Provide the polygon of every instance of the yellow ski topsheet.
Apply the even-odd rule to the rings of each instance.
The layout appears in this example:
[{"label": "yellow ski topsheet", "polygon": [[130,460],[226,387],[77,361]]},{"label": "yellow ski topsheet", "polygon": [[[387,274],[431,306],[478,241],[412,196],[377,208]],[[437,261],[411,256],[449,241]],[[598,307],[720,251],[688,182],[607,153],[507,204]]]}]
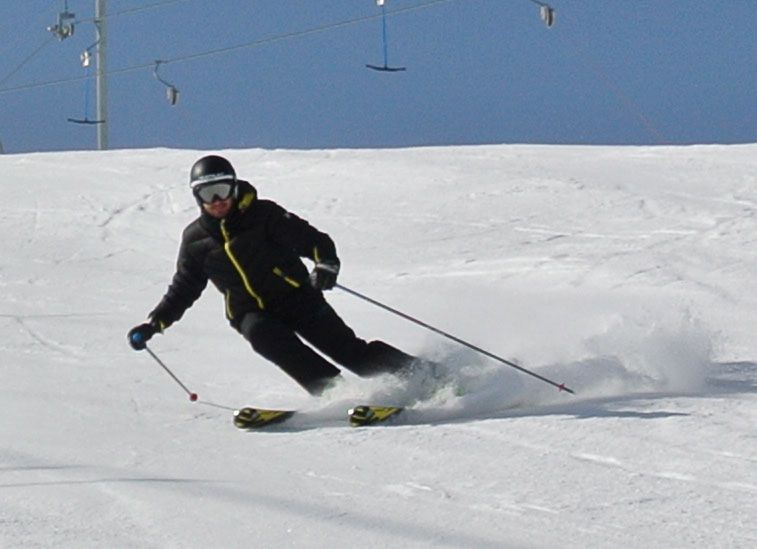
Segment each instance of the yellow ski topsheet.
[{"label": "yellow ski topsheet", "polygon": [[[294,410],[269,409],[250,407],[245,407],[235,410],[233,420],[235,426],[240,429],[259,429],[286,421],[298,412]],[[403,407],[389,406],[358,405],[348,411],[348,420],[350,425],[354,427],[381,423],[393,417],[403,410]]]},{"label": "yellow ski topsheet", "polygon": [[280,410],[262,409],[249,407],[245,407],[234,412],[234,425],[241,429],[252,429],[284,421],[296,413],[291,410]]},{"label": "yellow ski topsheet", "polygon": [[361,405],[349,410],[348,415],[349,422],[353,426],[360,426],[369,425],[382,422],[394,416],[403,410],[403,407],[385,406],[379,406]]}]

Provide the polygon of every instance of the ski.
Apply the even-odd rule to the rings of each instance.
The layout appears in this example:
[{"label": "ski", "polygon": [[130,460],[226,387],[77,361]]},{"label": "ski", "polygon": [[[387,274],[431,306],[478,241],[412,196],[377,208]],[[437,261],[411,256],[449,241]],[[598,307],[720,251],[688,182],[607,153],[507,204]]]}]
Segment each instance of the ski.
[{"label": "ski", "polygon": [[270,425],[278,424],[284,422],[296,414],[295,410],[286,410],[266,409],[250,407],[244,407],[235,411],[233,415],[233,421],[235,426],[240,429],[246,430],[263,428]]},{"label": "ski", "polygon": [[350,425],[354,427],[372,425],[385,422],[399,414],[403,409],[402,407],[386,406],[358,405],[348,411],[348,420]]},{"label": "ski", "polygon": [[[253,430],[264,429],[270,426],[282,424],[286,422],[294,416],[303,413],[296,410],[274,409],[257,408],[247,406],[234,411],[233,418],[234,425],[241,430]],[[390,406],[358,405],[348,410],[348,424],[354,427],[374,425],[382,423],[398,415],[403,409],[402,407]]]}]

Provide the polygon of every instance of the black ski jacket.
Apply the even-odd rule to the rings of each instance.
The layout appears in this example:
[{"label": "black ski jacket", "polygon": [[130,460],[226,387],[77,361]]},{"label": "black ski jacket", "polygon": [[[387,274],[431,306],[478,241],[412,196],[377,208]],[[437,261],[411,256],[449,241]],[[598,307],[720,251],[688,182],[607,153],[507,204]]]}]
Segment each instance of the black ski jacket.
[{"label": "black ski jacket", "polygon": [[164,297],[149,316],[162,330],[181,318],[185,311],[198,299],[210,280],[225,297],[226,315],[230,322],[237,327],[243,316],[250,311],[276,311],[282,304],[297,298],[303,292],[312,292],[308,279],[308,271],[300,257],[307,257],[316,262],[325,261],[338,262],[334,243],[328,235],[317,230],[306,221],[287,211],[273,201],[258,198],[256,190],[247,181],[238,181],[238,195],[233,211],[222,220],[215,219],[204,212],[184,230],[178,256],[176,271]]}]

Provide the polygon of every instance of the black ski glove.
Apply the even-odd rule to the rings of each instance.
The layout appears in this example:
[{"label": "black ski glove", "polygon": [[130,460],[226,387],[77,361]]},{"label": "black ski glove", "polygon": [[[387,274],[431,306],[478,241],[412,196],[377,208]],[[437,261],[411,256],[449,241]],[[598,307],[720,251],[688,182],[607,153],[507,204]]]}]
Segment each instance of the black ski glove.
[{"label": "black ski glove", "polygon": [[134,350],[142,350],[146,348],[146,343],[156,333],[160,331],[159,328],[152,323],[143,323],[133,328],[128,332],[127,336],[129,343]]},{"label": "black ski glove", "polygon": [[340,267],[339,261],[331,261],[317,262],[314,268],[310,275],[310,282],[313,287],[320,290],[330,290],[335,286]]}]

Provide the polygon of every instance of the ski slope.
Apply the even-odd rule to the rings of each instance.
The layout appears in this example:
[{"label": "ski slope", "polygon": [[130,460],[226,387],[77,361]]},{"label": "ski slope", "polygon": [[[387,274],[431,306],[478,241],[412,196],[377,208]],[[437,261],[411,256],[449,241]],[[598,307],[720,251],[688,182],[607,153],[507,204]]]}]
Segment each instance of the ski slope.
[{"label": "ski slope", "polygon": [[[411,400],[418,388],[386,377],[364,380],[353,378],[319,402],[312,398],[260,357],[224,322],[222,297],[210,286],[195,307],[150,346],[201,400],[194,404],[147,354],[131,351],[124,336],[160,299],[172,274],[181,230],[198,212],[187,186],[188,168],[205,151],[133,150],[0,156],[2,240],[0,258],[0,545],[4,547],[538,547],[757,547],[757,291],[757,145],[666,147],[497,146],[325,151],[221,150],[259,191],[333,236],[343,263],[339,282],[576,390],[575,397],[492,361],[336,289],[328,299],[363,338],[383,338],[410,352],[443,362],[459,385],[413,407],[402,423],[351,430],[339,417],[355,401]],[[310,420],[263,432],[241,433],[232,426],[228,409],[246,405],[310,409]]]}]

